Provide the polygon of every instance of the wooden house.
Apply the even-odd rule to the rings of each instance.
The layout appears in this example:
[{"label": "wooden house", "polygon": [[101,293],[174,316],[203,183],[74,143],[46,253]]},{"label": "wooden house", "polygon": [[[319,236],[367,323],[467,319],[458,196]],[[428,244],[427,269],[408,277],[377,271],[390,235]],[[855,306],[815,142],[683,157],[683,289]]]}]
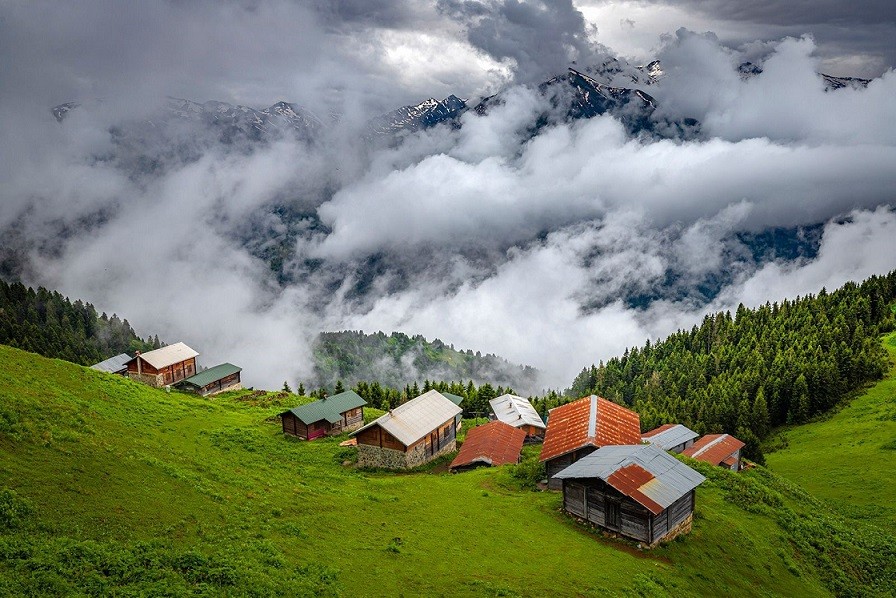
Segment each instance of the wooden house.
[{"label": "wooden house", "polygon": [[665,424],[655,429],[642,434],[642,441],[648,443],[653,444],[664,450],[675,453],[680,453],[694,444],[694,441],[699,435],[695,432],[680,424]]},{"label": "wooden house", "polygon": [[601,446],[614,445],[641,445],[640,419],[638,414],[609,400],[592,395],[553,409],[549,412],[549,417],[540,459],[545,464],[549,488],[560,490],[561,482],[552,478],[555,474]]},{"label": "wooden house", "polygon": [[738,471],[742,470],[741,450],[746,444],[728,434],[710,434],[702,437],[690,447],[682,451],[683,455],[715,465]]},{"label": "wooden house", "polygon": [[491,408],[496,420],[520,429],[526,432],[527,437],[538,438],[544,438],[546,426],[537,412],[527,399],[512,394],[504,394],[489,401]]},{"label": "wooden house", "polygon": [[604,446],[559,472],[555,476],[562,484],[564,510],[601,528],[644,543],[651,547],[662,541],[690,531],[694,512],[696,487],[705,480],[703,476],[656,446],[648,444],[628,446]]},{"label": "wooden house", "polygon": [[122,353],[91,366],[91,369],[126,376],[128,371],[127,363],[132,359],[127,353]]},{"label": "wooden house", "polygon": [[183,343],[179,342],[174,344],[142,354],[138,351],[135,357],[127,362],[128,377],[152,386],[159,387],[167,386],[197,374],[196,358],[198,353]]},{"label": "wooden house", "polygon": [[482,425],[478,426],[469,430],[458,454],[450,465],[450,470],[455,471],[470,469],[479,466],[496,466],[519,462],[521,452],[526,436],[525,430],[511,426],[500,421],[492,421]]},{"label": "wooden house", "polygon": [[180,381],[174,384],[177,388],[203,396],[207,396],[230,390],[238,390],[242,388],[240,378],[241,368],[229,363],[225,363],[213,367]]},{"label": "wooden house", "polygon": [[431,390],[397,407],[353,433],[358,442],[358,465],[364,467],[381,467],[391,469],[402,469],[415,467],[456,449],[457,416],[462,413],[461,408],[436,390]]},{"label": "wooden house", "polygon": [[293,408],[281,414],[283,432],[303,439],[310,440],[326,435],[334,435],[354,431],[363,426],[363,407],[367,402],[352,390],[344,392]]}]

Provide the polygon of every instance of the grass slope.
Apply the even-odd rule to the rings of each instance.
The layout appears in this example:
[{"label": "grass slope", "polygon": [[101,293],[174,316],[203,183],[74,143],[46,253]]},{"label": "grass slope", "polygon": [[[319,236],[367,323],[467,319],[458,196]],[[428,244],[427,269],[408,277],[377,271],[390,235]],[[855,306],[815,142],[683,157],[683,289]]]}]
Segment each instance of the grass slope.
[{"label": "grass slope", "polygon": [[851,528],[802,491],[762,469],[738,475],[715,468],[701,468],[710,479],[698,490],[696,523],[692,535],[648,552],[598,534],[560,513],[560,495],[523,490],[509,467],[454,475],[429,471],[406,474],[360,471],[342,464],[351,454],[332,438],[307,443],[284,438],[274,416],[283,407],[235,393],[212,400],[152,389],[118,377],[0,346],[0,594],[291,595],[493,596],[814,595],[885,592],[895,577],[893,539]]},{"label": "grass slope", "polygon": [[829,418],[801,426],[784,428],[769,441],[768,467],[783,476],[798,483],[815,496],[829,501],[849,517],[874,523],[896,533],[896,419],[896,332],[884,338],[883,344],[888,351],[893,365],[887,377],[870,388]]}]

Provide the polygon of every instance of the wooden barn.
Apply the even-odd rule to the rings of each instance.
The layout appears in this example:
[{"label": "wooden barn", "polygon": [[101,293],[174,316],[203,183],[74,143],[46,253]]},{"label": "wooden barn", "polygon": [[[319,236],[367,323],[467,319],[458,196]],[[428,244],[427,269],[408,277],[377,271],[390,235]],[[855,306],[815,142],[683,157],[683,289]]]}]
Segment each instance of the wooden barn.
[{"label": "wooden barn", "polygon": [[364,467],[381,467],[391,469],[404,469],[418,466],[456,449],[457,416],[463,412],[455,403],[435,390],[431,390],[397,407],[353,433],[358,443],[358,465]]},{"label": "wooden barn", "polygon": [[609,400],[592,395],[553,409],[549,413],[548,423],[540,458],[545,464],[549,488],[560,490],[561,482],[552,478],[555,474],[601,446],[614,445],[641,445],[640,419],[638,414]]},{"label": "wooden barn", "polygon": [[695,504],[695,488],[705,480],[703,476],[658,447],[649,444],[629,446],[604,446],[559,472],[555,476],[562,484],[564,510],[601,528],[644,543],[651,547],[662,541],[690,531]]},{"label": "wooden barn", "polygon": [[523,445],[526,438],[526,433],[523,429],[511,426],[500,421],[492,421],[482,425],[478,426],[469,430],[458,454],[450,465],[450,471],[457,471],[471,469],[480,466],[497,466],[512,463],[518,463]]},{"label": "wooden barn", "polygon": [[142,354],[138,351],[135,357],[127,362],[128,377],[155,387],[163,387],[192,376],[197,373],[196,358],[199,354],[182,342],[173,344]]},{"label": "wooden barn", "polygon": [[694,444],[694,441],[699,435],[695,432],[680,424],[665,424],[655,429],[642,434],[642,441],[648,443],[653,444],[664,450],[675,453],[680,453]]},{"label": "wooden barn", "polygon": [[497,420],[514,427],[525,430],[527,437],[538,438],[544,438],[546,426],[535,409],[527,399],[512,394],[504,394],[489,401],[492,410]]},{"label": "wooden barn", "polygon": [[690,447],[683,451],[682,454],[695,459],[736,471],[742,470],[741,450],[746,444],[729,434],[711,434],[702,437]]},{"label": "wooden barn", "polygon": [[92,369],[109,373],[117,374],[126,376],[128,371],[127,363],[132,359],[127,353],[122,353],[91,366]]},{"label": "wooden barn", "polygon": [[367,402],[354,391],[350,390],[294,408],[280,414],[284,433],[308,440],[312,440],[326,435],[334,435],[354,431],[361,427],[363,423],[363,407]]},{"label": "wooden barn", "polygon": [[225,363],[213,367],[180,381],[174,384],[177,388],[203,396],[207,396],[230,390],[238,390],[242,388],[240,378],[241,368],[229,363]]}]

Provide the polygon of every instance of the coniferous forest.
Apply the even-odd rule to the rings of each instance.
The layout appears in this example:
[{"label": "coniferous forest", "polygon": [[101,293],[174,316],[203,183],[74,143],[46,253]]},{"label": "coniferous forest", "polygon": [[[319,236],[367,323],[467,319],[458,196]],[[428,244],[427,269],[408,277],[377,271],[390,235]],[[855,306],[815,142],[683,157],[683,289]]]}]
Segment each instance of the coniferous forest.
[{"label": "coniferous forest", "polygon": [[761,460],[758,443],[776,425],[803,422],[832,408],[848,394],[868,382],[881,378],[888,369],[887,355],[878,336],[895,328],[896,318],[892,304],[896,297],[896,271],[883,276],[874,276],[859,285],[851,282],[837,290],[764,305],[752,310],[740,305],[735,314],[724,312],[707,315],[699,326],[677,332],[662,341],[627,350],[623,355],[584,369],[575,379],[565,399],[535,401],[542,411],[571,398],[595,393],[633,408],[640,414],[643,431],[668,422],[682,423],[700,433],[730,432],[747,443],[746,456]]},{"label": "coniferous forest", "polygon": [[157,337],[145,340],[138,337],[126,319],[122,320],[116,315],[98,314],[93,305],[77,300],[73,303],[59,293],[40,287],[36,290],[17,282],[10,284],[0,280],[0,344],[4,344],[49,357],[62,359],[83,365],[89,365],[124,352],[132,353],[137,350],[147,351],[162,345]]}]

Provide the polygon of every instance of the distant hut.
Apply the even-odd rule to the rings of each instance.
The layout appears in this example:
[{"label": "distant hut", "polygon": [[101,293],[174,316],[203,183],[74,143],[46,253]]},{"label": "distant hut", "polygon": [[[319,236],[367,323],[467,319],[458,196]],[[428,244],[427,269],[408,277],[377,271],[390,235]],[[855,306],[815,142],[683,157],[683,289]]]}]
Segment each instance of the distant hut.
[{"label": "distant hut", "polygon": [[450,470],[455,471],[469,469],[479,466],[497,466],[512,463],[518,463],[526,434],[523,429],[516,428],[500,421],[492,421],[482,425],[478,426],[469,430],[458,454],[450,465]]},{"label": "distant hut", "polygon": [[397,407],[353,433],[358,443],[358,466],[394,469],[412,468],[430,461],[443,454],[454,451],[456,447],[457,417],[463,410],[436,390],[431,390]]},{"label": "distant hut", "polygon": [[195,393],[203,396],[207,396],[230,390],[238,390],[242,388],[240,377],[241,368],[229,363],[225,363],[210,368],[176,383],[176,387],[182,390]]},{"label": "distant hut", "polygon": [[609,400],[592,395],[553,409],[549,412],[548,424],[540,458],[545,464],[549,489],[560,489],[561,483],[553,478],[555,474],[601,446],[614,445],[641,445],[640,420],[638,414]]},{"label": "distant hut", "polygon": [[746,444],[729,434],[710,434],[702,437],[690,447],[683,451],[682,454],[692,458],[735,471],[742,470],[741,450]]},{"label": "distant hut", "polygon": [[132,359],[127,353],[122,353],[91,366],[91,369],[126,376],[128,371],[127,363]]},{"label": "distant hut", "polygon": [[361,427],[363,423],[363,406],[367,404],[365,400],[352,390],[344,392],[293,408],[280,414],[284,433],[308,440],[312,440],[325,435],[334,435],[354,431]]},{"label": "distant hut", "polygon": [[690,532],[695,504],[695,488],[705,480],[703,476],[656,446],[648,444],[628,446],[604,446],[559,472],[555,476],[562,484],[564,510],[596,525],[652,547],[662,540],[669,540],[680,534]]},{"label": "distant hut", "polygon": [[143,354],[138,351],[135,357],[127,362],[128,377],[155,387],[167,386],[194,375],[197,371],[196,362],[197,352],[182,342],[178,342]]},{"label": "distant hut", "polygon": [[492,410],[497,420],[525,431],[528,437],[544,437],[546,426],[535,409],[527,399],[511,394],[504,394],[489,401]]},{"label": "distant hut", "polygon": [[680,453],[694,444],[694,440],[700,435],[681,424],[665,424],[655,429],[642,434],[642,441],[655,445],[664,450],[675,453]]}]

